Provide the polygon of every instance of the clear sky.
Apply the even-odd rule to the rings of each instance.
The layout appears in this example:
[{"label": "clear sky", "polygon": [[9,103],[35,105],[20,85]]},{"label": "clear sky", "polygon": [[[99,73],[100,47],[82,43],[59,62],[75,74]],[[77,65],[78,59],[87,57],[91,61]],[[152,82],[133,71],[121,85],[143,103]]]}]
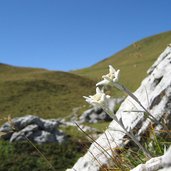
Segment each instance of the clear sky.
[{"label": "clear sky", "polygon": [[45,68],[52,70],[62,70],[67,71],[87,67],[92,65],[107,57],[108,57],[136,41],[148,36],[162,32],[171,30],[171,0],[0,0],[0,62],[19,66],[23,66]]}]

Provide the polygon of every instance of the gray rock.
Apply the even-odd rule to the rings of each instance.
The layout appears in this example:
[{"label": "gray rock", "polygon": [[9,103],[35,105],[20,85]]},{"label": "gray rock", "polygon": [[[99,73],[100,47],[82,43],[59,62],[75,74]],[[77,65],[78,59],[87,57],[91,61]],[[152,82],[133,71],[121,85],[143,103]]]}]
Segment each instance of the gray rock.
[{"label": "gray rock", "polygon": [[152,158],[145,163],[146,164],[141,164],[136,167],[130,171],[158,171],[156,170],[161,171],[171,171],[168,169],[171,169],[171,147],[170,147],[163,156],[156,157]]},{"label": "gray rock", "polygon": [[[102,108],[96,107],[92,107],[92,108],[87,110],[81,115],[79,119],[79,123],[87,122],[90,123],[96,123],[102,121],[111,121],[112,119],[109,115],[104,112]],[[108,103],[109,104],[109,108],[113,111],[115,110],[116,105],[121,104],[121,102],[122,102],[124,98],[112,98],[114,99],[110,99]]]},{"label": "gray rock", "polygon": [[36,133],[38,130],[38,125],[34,124],[31,125],[29,125],[27,126],[21,130],[17,132],[14,132],[11,137],[10,140],[10,142],[25,140],[26,140],[26,136],[29,140],[33,140],[34,138],[35,131]]},{"label": "gray rock", "polygon": [[102,111],[99,115],[99,120],[106,121],[111,121],[111,117],[103,111],[103,113]]},{"label": "gray rock", "polygon": [[82,122],[88,122],[90,119],[90,115],[94,112],[94,108],[92,108],[87,110],[80,116],[79,120]]},{"label": "gray rock", "polygon": [[171,167],[171,145],[170,147],[162,157],[162,164],[164,168]]},{"label": "gray rock", "polygon": [[0,132],[4,132],[5,134],[0,137],[5,140],[9,140],[12,134],[13,134],[13,130],[10,124],[8,122],[4,124],[0,127]]},{"label": "gray rock", "polygon": [[171,171],[171,167],[167,167],[169,168],[164,168],[157,171]]},{"label": "gray rock", "polygon": [[33,137],[33,140],[38,143],[40,144],[45,143],[56,142],[56,138],[55,135],[49,132],[42,130],[40,132],[40,129],[37,133],[36,131],[36,136]]},{"label": "gray rock", "polygon": [[41,119],[42,123],[43,123],[42,126],[43,129],[48,131],[51,132],[55,130],[57,130],[55,129],[59,126],[59,122],[57,121],[49,120]]},{"label": "gray rock", "polygon": [[59,130],[57,131],[55,131],[55,137],[58,142],[61,143],[65,141],[66,141],[67,138],[66,137],[63,132],[64,131]]},{"label": "gray rock", "polygon": [[[56,142],[61,143],[66,140],[66,137],[64,133],[58,129],[57,129],[60,123],[58,120],[50,120],[42,119],[37,116],[27,115],[28,116],[20,117],[19,117],[12,119],[12,125],[8,124],[10,123],[5,123],[0,129],[0,131],[8,133],[3,136],[0,138],[7,140],[11,141],[9,142],[20,141],[25,141],[28,139],[27,138],[32,141],[40,144],[43,143]],[[16,129],[12,129],[13,126]]]},{"label": "gray rock", "polygon": [[[171,48],[169,45],[166,49],[148,71],[148,76],[142,81],[141,85],[134,94],[148,111],[158,120],[164,117],[167,122],[170,118],[171,112],[171,52]],[[82,171],[99,171],[100,167],[99,163],[102,165],[108,165],[111,159],[112,153],[111,149],[118,147],[123,147],[126,142],[125,138],[125,134],[122,128],[114,121],[112,121],[105,133],[100,136],[96,141],[96,142],[92,144],[87,153],[76,162],[72,169],[68,169],[68,171],[75,171],[73,170]],[[131,131],[136,127],[135,131],[139,137],[144,133],[150,124],[151,120],[145,119],[143,110],[131,97],[127,97],[121,105],[119,109],[116,114],[116,117],[122,121],[127,130]],[[98,148],[97,147],[97,143],[101,145],[101,148]],[[102,153],[102,148],[107,150],[107,154],[103,149]],[[99,156],[96,159],[92,156]]]},{"label": "gray rock", "polygon": [[3,132],[8,132],[12,131],[12,129],[11,125],[7,122],[5,123],[0,127],[0,131]]},{"label": "gray rock", "polygon": [[94,128],[87,126],[83,125],[79,125],[79,127],[80,127],[82,131],[91,133],[92,132],[100,132],[95,128]]},{"label": "gray rock", "polygon": [[20,130],[28,126],[29,125],[35,124],[39,126],[39,127],[43,127],[43,123],[39,117],[37,116],[31,115],[27,115],[23,117],[17,117],[12,119],[12,123],[13,123],[16,130]]}]

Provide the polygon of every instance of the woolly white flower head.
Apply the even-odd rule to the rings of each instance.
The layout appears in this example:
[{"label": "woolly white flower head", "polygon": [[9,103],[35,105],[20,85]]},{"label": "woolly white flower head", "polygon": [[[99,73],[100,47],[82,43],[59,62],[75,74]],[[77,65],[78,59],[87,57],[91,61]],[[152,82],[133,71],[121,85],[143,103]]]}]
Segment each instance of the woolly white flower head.
[{"label": "woolly white flower head", "polygon": [[97,87],[96,90],[96,94],[94,95],[90,95],[89,97],[83,96],[89,104],[96,106],[101,106],[102,107],[106,105],[107,99],[111,98],[109,97],[111,96],[107,95],[98,88],[100,87]]},{"label": "woolly white flower head", "polygon": [[114,83],[117,83],[119,81],[120,71],[121,70],[115,70],[112,65],[109,65],[109,73],[106,75],[104,75],[102,76],[103,80],[97,83],[96,86],[103,85],[110,85]]}]

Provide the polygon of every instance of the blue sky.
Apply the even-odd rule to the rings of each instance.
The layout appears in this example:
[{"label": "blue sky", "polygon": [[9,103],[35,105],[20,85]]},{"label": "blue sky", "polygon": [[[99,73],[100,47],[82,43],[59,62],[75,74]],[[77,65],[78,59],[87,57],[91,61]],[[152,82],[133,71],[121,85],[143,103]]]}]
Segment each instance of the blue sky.
[{"label": "blue sky", "polygon": [[148,36],[162,32],[171,30],[171,16],[170,12],[171,2],[170,0],[0,0],[0,62],[20,66],[46,68],[52,70],[62,70],[67,71],[87,67],[92,65],[105,58],[110,56],[134,42]]}]

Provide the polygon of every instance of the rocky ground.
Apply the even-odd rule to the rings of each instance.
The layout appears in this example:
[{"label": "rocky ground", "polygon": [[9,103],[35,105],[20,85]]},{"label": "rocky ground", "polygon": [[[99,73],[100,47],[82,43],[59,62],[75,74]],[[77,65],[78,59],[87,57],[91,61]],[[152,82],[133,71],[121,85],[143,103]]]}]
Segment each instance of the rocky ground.
[{"label": "rocky ground", "polygon": [[[108,122],[112,120],[110,116],[105,113],[101,108],[92,107],[84,112],[81,116],[77,117],[72,117],[67,121],[63,119],[49,119],[51,120],[39,118],[38,116],[31,115],[27,115],[23,117],[12,118],[11,122],[7,122],[0,127],[0,132],[5,133],[1,137],[2,139],[7,140],[11,142],[18,141],[23,141],[27,138],[30,140],[39,144],[53,142],[61,143],[67,140],[67,135],[61,129],[62,127],[66,127],[70,126],[77,127],[76,122],[79,126],[78,130],[82,128],[82,131],[91,133],[91,131],[96,138],[97,138],[100,132],[96,129],[89,126],[83,125],[86,123],[92,123],[103,122],[108,121]],[[111,99],[110,104],[110,108],[114,110],[116,106],[116,105],[120,104],[123,100],[123,98],[119,98],[121,99]]]}]

